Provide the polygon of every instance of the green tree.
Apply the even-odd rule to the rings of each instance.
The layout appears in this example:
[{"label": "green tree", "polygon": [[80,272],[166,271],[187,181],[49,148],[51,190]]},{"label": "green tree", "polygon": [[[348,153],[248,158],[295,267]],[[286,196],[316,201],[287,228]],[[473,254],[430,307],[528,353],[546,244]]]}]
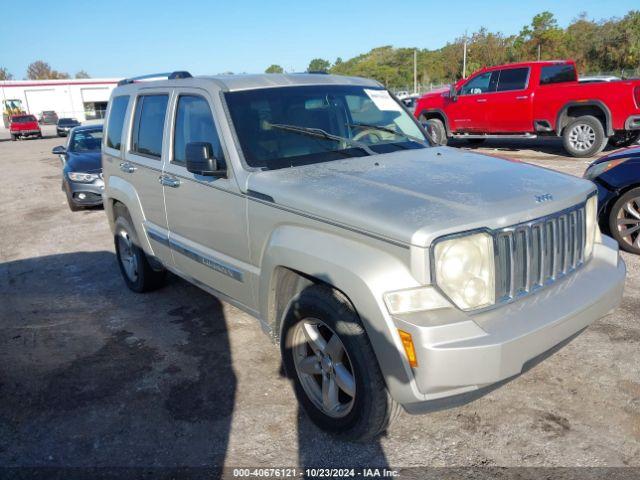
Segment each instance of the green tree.
[{"label": "green tree", "polygon": [[265,71],[265,73],[284,73],[284,69],[279,65],[275,64],[271,64]]},{"label": "green tree", "polygon": [[11,80],[13,79],[13,75],[5,68],[4,67],[0,67],[0,81],[5,80]]},{"label": "green tree", "polygon": [[91,78],[89,74],[85,71],[83,70],[81,70],[75,74],[75,78],[78,79],[87,79]]},{"label": "green tree", "polygon": [[69,74],[64,72],[60,72],[53,70],[49,64],[43,61],[39,60],[28,65],[27,70],[27,78],[31,80],[56,79],[66,79],[70,78]]},{"label": "green tree", "polygon": [[307,71],[312,72],[326,72],[330,69],[331,65],[329,61],[322,59],[316,58],[311,60],[307,69]]}]

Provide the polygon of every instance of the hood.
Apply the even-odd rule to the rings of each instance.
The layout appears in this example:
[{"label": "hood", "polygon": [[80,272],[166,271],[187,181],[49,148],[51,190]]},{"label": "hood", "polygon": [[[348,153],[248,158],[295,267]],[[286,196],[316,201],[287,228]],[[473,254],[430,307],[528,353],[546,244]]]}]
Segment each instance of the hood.
[{"label": "hood", "polygon": [[102,170],[101,155],[101,151],[95,152],[82,152],[78,153],[74,152],[68,152],[65,167],[69,171],[92,173],[100,172]]},{"label": "hood", "polygon": [[627,158],[640,159],[640,146],[632,146],[625,148],[621,149],[604,156],[594,161],[591,165],[596,165],[605,162],[621,158]]},{"label": "hood", "polygon": [[436,238],[444,234],[480,228],[499,228],[531,220],[563,209],[583,201],[595,189],[592,183],[572,176],[527,164],[446,147],[433,147],[424,149],[400,151],[388,154],[354,158],[285,169],[251,173],[246,188],[273,198],[275,203],[299,212],[395,241],[426,247]]}]

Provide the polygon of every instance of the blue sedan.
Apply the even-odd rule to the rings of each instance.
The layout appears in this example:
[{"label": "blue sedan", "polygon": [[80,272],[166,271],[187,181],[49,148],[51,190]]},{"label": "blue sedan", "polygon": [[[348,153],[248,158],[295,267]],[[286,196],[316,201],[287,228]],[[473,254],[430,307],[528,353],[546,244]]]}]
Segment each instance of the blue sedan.
[{"label": "blue sedan", "polygon": [[102,176],[101,153],[102,125],[75,126],[70,132],[67,147],[61,146],[55,147],[51,152],[60,156],[64,163],[62,174],[62,189],[66,194],[69,207],[73,212],[86,207],[90,207],[102,205],[102,193],[104,189],[104,184]]},{"label": "blue sedan", "polygon": [[584,177],[594,182],[598,189],[599,211],[599,220],[600,228],[617,240],[621,248],[629,252],[640,254],[640,147],[631,147],[614,152],[593,162],[585,172]]}]

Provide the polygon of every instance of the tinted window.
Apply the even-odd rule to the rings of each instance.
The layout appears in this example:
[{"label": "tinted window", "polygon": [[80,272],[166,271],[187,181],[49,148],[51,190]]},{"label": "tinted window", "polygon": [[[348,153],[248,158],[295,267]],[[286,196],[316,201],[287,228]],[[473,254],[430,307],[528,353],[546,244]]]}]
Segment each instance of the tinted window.
[{"label": "tinted window", "polygon": [[208,102],[204,98],[197,96],[185,95],[179,97],[176,115],[174,139],[174,156],[173,161],[183,164],[186,160],[185,152],[187,144],[193,142],[206,142],[211,144],[215,158],[222,162],[224,156]]},{"label": "tinted window", "polygon": [[117,149],[121,149],[121,140],[124,121],[126,111],[129,99],[129,96],[119,96],[112,99],[112,103],[107,128],[107,138],[106,145],[111,148]]},{"label": "tinted window", "polygon": [[493,72],[486,72],[475,77],[465,84],[460,91],[460,95],[479,94],[491,92],[495,91],[499,74],[498,70]]},{"label": "tinted window", "polygon": [[571,82],[576,80],[576,72],[574,66],[569,64],[557,65],[542,67],[541,71],[540,84],[541,85],[553,84],[558,83]]},{"label": "tinted window", "polygon": [[161,156],[163,132],[167,103],[168,103],[168,95],[145,95],[139,97],[136,106],[134,121],[132,140],[133,144],[132,151],[142,154],[157,157]]},{"label": "tinted window", "polygon": [[28,115],[24,116],[16,116],[12,117],[12,122],[15,123],[24,123],[35,122],[37,121],[35,117],[31,115]]},{"label": "tinted window", "polygon": [[70,145],[69,150],[75,152],[84,152],[99,151],[103,135],[102,130],[84,130],[76,131],[70,141]]},{"label": "tinted window", "polygon": [[529,68],[517,68],[513,69],[501,70],[498,84],[497,91],[521,90],[526,88],[529,70]]}]

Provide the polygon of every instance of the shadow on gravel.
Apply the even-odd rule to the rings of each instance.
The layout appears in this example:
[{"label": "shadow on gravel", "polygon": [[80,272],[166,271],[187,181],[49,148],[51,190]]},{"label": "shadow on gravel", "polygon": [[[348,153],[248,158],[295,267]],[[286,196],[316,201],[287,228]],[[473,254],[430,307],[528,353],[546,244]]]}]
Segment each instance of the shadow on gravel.
[{"label": "shadow on gravel", "polygon": [[228,445],[236,388],[226,323],[220,301],[171,275],[167,287],[152,293],[140,295],[128,292],[120,276],[113,253],[102,251],[71,253],[12,261],[0,265],[0,467],[105,467],[116,474],[123,467],[161,467],[194,466],[223,467]]}]

